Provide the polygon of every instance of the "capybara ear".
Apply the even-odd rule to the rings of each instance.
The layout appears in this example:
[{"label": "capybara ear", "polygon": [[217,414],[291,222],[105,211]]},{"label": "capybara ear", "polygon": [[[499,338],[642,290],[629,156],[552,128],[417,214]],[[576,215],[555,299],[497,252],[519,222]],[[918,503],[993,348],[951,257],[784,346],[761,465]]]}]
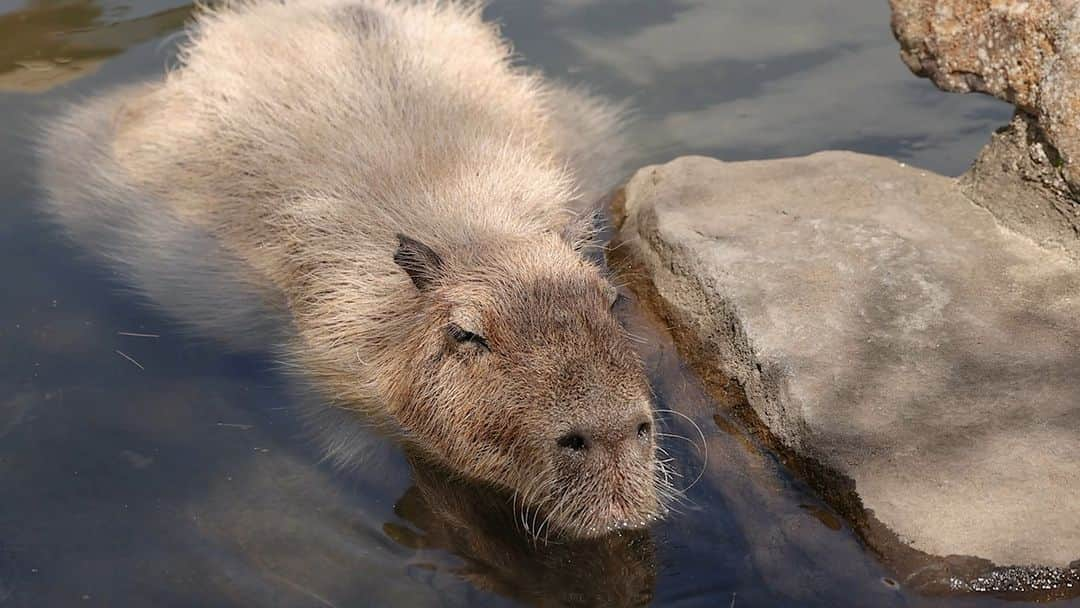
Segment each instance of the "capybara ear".
[{"label": "capybara ear", "polygon": [[440,256],[427,245],[415,239],[399,233],[396,235],[399,243],[394,255],[394,262],[407,273],[415,286],[421,291],[428,289],[433,282],[441,276],[443,269],[443,262]]}]

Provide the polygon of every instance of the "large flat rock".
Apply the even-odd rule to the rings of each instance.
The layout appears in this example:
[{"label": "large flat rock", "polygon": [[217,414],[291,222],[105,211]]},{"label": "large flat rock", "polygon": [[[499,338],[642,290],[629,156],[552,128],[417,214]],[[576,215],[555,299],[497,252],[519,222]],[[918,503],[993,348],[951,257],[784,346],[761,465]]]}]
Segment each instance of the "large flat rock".
[{"label": "large flat rock", "polygon": [[691,156],[640,170],[625,188],[624,208],[615,210],[620,239],[653,289],[665,316],[694,341],[699,357],[742,383],[754,413],[782,445],[852,480],[863,507],[890,530],[903,545],[934,556],[976,556],[999,565],[1067,567],[1080,558],[1080,265],[1000,227],[989,213],[966,199],[955,181],[878,157],[827,151],[804,158],[732,163]]}]

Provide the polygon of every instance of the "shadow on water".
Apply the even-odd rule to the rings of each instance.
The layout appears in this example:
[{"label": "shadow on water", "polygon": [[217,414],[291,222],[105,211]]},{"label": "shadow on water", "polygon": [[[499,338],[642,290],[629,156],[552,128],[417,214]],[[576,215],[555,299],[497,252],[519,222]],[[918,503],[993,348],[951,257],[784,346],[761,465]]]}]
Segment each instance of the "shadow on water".
[{"label": "shadow on water", "polygon": [[[9,214],[0,229],[0,254],[11,293],[0,301],[0,558],[0,607],[17,606],[498,606],[504,605],[855,606],[920,606],[940,603],[912,594],[863,548],[847,524],[760,444],[732,412],[740,396],[710,393],[676,353],[665,327],[647,311],[629,303],[619,312],[640,340],[659,408],[690,416],[664,414],[664,446],[677,461],[685,494],[669,518],[646,531],[619,534],[592,541],[539,543],[521,530],[511,496],[455,478],[360,428],[355,437],[372,443],[370,464],[346,476],[323,463],[296,415],[308,399],[276,372],[272,355],[231,355],[218,343],[190,338],[176,320],[140,305],[96,262],[86,261],[33,211],[40,193],[25,185],[32,161],[28,150],[8,145],[0,154],[0,203]],[[865,34],[837,42],[848,21],[824,29],[819,42],[778,37],[759,57],[724,48],[703,56],[679,30],[742,16],[771,23],[762,11],[785,8],[784,0],[724,4],[696,1],[633,2],[496,0],[490,8],[526,55],[556,75],[579,74],[612,95],[647,99],[639,140],[649,140],[642,159],[690,150],[751,154],[762,148],[790,153],[847,137],[855,145],[887,153],[921,110],[910,98],[898,97],[892,131],[846,132],[851,116],[832,119],[827,136],[818,131],[823,121],[781,113],[796,143],[781,149],[776,140],[735,151],[760,122],[706,141],[713,120],[741,102],[766,97],[766,108],[811,107],[818,91],[801,88],[800,76],[849,60],[867,44]],[[39,118],[43,107],[140,74],[158,74],[168,55],[160,41],[190,17],[191,5],[155,1],[134,7],[87,0],[0,3],[0,131]],[[991,111],[946,129],[935,123],[912,135],[903,152],[933,163],[952,133],[1000,120]],[[664,41],[687,58],[647,64],[646,77],[626,69],[624,58],[655,51],[652,34],[673,31]],[[861,0],[836,1],[826,16],[865,15]],[[950,598],[955,607],[1001,605],[990,598]],[[857,107],[864,115],[885,104],[872,97]],[[886,12],[878,6],[871,15],[887,36]]]}]

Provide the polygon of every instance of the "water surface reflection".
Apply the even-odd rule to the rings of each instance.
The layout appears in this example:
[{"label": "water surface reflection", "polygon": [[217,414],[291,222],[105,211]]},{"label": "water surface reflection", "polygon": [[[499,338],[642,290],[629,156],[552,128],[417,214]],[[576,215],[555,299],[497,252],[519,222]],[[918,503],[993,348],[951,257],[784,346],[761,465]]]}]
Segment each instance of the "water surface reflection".
[{"label": "water surface reflection", "polygon": [[118,16],[128,12],[125,7],[116,7],[109,16],[107,5],[93,0],[32,0],[23,7],[0,15],[0,38],[6,42],[0,47],[0,91],[41,92],[97,70],[104,61],[134,46],[179,29],[190,17],[194,5],[189,4],[167,9],[148,15],[124,19]]},{"label": "water surface reflection", "polygon": [[526,526],[537,529],[536,514],[525,513],[508,494],[460,481],[439,468],[413,459],[413,484],[395,504],[394,512],[410,526],[387,522],[383,531],[401,545],[416,550],[415,567],[437,569],[436,563],[446,552],[457,557],[461,564],[451,566],[451,571],[481,589],[533,605],[572,606],[640,606],[649,604],[653,597],[656,573],[655,550],[648,530],[627,531],[589,540],[562,539],[545,535],[538,538],[526,532]]}]

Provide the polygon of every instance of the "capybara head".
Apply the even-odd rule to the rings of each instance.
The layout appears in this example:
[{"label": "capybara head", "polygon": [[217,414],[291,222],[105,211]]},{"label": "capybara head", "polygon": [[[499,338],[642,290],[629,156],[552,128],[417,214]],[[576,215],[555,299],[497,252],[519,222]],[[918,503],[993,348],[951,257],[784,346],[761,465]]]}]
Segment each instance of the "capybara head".
[{"label": "capybara head", "polygon": [[492,244],[436,250],[415,239],[400,234],[394,262],[408,274],[415,292],[415,323],[396,351],[392,411],[412,443],[467,476],[510,489],[520,507],[522,525],[533,534],[552,529],[575,536],[595,536],[618,528],[639,527],[662,514],[664,493],[649,389],[643,368],[612,308],[617,293],[595,265],[587,261],[560,235],[546,234],[540,237],[492,239]]}]

